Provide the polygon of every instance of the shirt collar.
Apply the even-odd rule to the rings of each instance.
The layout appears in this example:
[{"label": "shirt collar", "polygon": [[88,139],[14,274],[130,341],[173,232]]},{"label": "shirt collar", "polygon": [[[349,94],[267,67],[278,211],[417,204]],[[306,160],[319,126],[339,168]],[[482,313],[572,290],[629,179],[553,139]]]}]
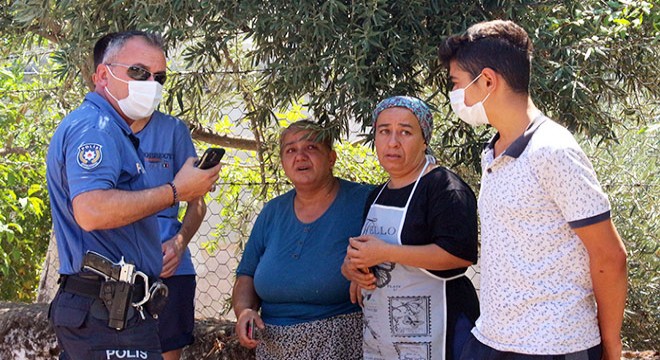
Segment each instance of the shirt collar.
[{"label": "shirt collar", "polygon": [[[514,158],[518,158],[526,148],[529,142],[536,131],[541,125],[549,119],[540,112],[532,121],[529,125],[525,132],[512,143],[502,154],[504,156],[508,156]],[[499,131],[489,142],[486,147],[487,150],[492,150],[496,142],[500,137]]]},{"label": "shirt collar", "polygon": [[109,115],[117,124],[121,128],[125,135],[129,135],[133,133],[130,127],[126,122],[121,116],[108,101],[99,94],[95,92],[91,92],[86,95],[85,100],[90,102],[101,110]]},{"label": "shirt collar", "polygon": [[133,145],[136,150],[139,148],[139,138],[136,137],[130,127],[124,119],[114,108],[108,101],[99,94],[95,92],[91,92],[86,95],[85,100],[90,102],[104,112],[107,113],[120,128],[123,132],[125,136],[127,136]]}]

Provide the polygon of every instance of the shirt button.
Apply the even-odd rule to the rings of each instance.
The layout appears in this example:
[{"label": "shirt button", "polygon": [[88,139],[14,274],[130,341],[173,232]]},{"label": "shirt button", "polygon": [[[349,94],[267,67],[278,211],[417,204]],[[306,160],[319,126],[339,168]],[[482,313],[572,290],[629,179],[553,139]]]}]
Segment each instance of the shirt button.
[{"label": "shirt button", "polygon": [[293,253],[292,258],[297,259],[298,258],[298,254],[294,254]]},{"label": "shirt button", "polygon": [[487,171],[487,173],[490,173],[488,174],[492,173],[492,169],[490,168],[488,168]]}]

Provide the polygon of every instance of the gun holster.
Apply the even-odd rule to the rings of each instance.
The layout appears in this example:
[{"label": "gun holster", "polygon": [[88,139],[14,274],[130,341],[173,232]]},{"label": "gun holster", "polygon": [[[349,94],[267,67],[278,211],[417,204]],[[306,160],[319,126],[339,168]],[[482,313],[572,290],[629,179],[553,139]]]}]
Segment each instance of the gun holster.
[{"label": "gun holster", "polygon": [[102,283],[99,296],[105,305],[108,311],[108,326],[120,330],[124,329],[126,327],[128,311],[131,304],[133,292],[133,285],[122,281],[106,281]]},{"label": "gun holster", "polygon": [[[149,279],[147,275],[135,269],[135,265],[125,262],[123,258],[117,263],[98,253],[91,251],[87,251],[83,258],[83,270],[90,271],[106,279],[101,284],[98,296],[103,302],[108,311],[108,326],[120,330],[124,329],[127,323],[130,306],[132,306],[139,311],[142,317],[145,318],[141,307],[150,299],[149,284]],[[133,295],[141,296],[136,302],[133,302]],[[142,283],[135,284],[137,279],[141,279]],[[136,285],[141,287],[136,289]]]}]

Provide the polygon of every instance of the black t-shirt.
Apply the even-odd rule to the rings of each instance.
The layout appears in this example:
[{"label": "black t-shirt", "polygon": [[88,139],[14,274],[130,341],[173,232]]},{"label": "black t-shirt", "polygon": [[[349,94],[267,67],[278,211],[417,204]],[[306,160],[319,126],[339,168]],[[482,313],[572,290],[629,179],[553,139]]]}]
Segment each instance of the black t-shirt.
[{"label": "black t-shirt", "polygon": [[[473,191],[458,175],[443,167],[438,167],[421,177],[408,209],[401,234],[401,241],[403,245],[425,245],[434,243],[453,255],[476,264],[478,235],[477,226],[477,202]],[[413,183],[402,188],[396,189],[384,188],[378,199],[377,204],[404,208],[415,183]],[[428,270],[433,274],[445,278],[457,275],[465,272],[467,268],[461,268],[444,271]],[[371,205],[384,185],[380,185],[368,197],[364,215],[365,219]]]},{"label": "black t-shirt", "polygon": [[[434,243],[453,255],[476,264],[478,235],[477,226],[477,202],[473,190],[457,175],[444,167],[438,167],[421,177],[409,206],[401,234],[402,245],[424,245]],[[446,282],[446,308],[447,312],[446,355],[447,360],[457,360],[460,354],[455,354],[453,345],[458,323],[461,318],[466,318],[469,323],[468,328],[472,328],[479,315],[479,306],[476,291],[471,281],[465,276]],[[404,208],[415,183],[399,189],[384,189],[378,198],[377,204]],[[444,278],[448,278],[464,273],[467,267],[444,271],[428,270],[433,274]],[[381,185],[372,192],[368,198],[364,216],[366,218],[369,208],[384,185]],[[462,329],[464,337],[467,330]]]}]

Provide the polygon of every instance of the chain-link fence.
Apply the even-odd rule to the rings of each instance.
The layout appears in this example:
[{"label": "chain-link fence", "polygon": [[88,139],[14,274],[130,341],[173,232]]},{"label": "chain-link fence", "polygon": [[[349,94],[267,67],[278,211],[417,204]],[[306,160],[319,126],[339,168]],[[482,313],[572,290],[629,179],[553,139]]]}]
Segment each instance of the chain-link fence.
[{"label": "chain-link fence", "polygon": [[[197,318],[220,317],[234,318],[230,309],[232,288],[235,278],[235,270],[240,260],[244,243],[248,239],[253,223],[265,201],[290,189],[290,185],[278,167],[277,140],[279,127],[274,123],[272,129],[265,129],[255,126],[246,116],[249,112],[246,106],[249,102],[238,86],[219,87],[217,93],[212,92],[206,95],[218,101],[221,105],[208,103],[202,120],[190,125],[200,155],[209,144],[225,147],[227,152],[222,162],[223,168],[217,188],[207,198],[207,212],[204,220],[189,246],[197,274],[196,313]],[[380,183],[384,178],[373,175],[378,172],[382,173],[375,156],[368,147],[352,148],[351,142],[358,140],[361,130],[357,124],[352,124],[347,141],[336,145],[339,156],[335,169],[335,175],[359,182]],[[38,301],[49,302],[56,293],[59,267],[55,239],[51,238],[40,285]],[[280,125],[309,117],[307,109],[299,104],[293,104],[275,115]],[[480,280],[478,267],[472,267],[467,274],[478,289]],[[226,81],[235,73],[222,74],[221,80]],[[243,73],[236,81],[242,83],[248,75]],[[260,154],[253,150],[259,147],[266,150]],[[256,145],[257,137],[261,143]]]},{"label": "chain-link fence", "polygon": [[[630,131],[628,135],[622,136],[623,145],[612,148],[600,148],[583,143],[599,174],[603,187],[612,201],[614,221],[629,251],[629,284],[628,309],[624,326],[625,342],[631,348],[653,348],[657,342],[653,334],[657,333],[658,322],[657,285],[659,246],[658,187],[658,132],[647,136]],[[234,169],[256,165],[246,165],[248,160],[254,160],[254,153],[229,149],[224,161],[223,176],[218,187],[207,200],[208,210],[204,221],[189,246],[198,275],[198,283],[196,297],[196,316],[200,318],[225,316],[230,319],[234,317],[229,308],[235,269],[240,259],[244,243],[248,237],[255,219],[265,199],[287,190],[289,186],[283,178],[274,177],[260,183]],[[55,293],[58,266],[54,242],[50,242],[39,299],[48,302]],[[367,161],[373,158],[373,154],[355,155],[335,168],[354,166],[353,172],[368,166]],[[476,265],[468,271],[467,275],[479,290],[480,282],[479,269]],[[278,187],[280,188],[268,197],[260,196],[266,188]]]},{"label": "chain-link fence", "polygon": [[[207,202],[208,208],[206,217],[199,230],[190,243],[189,247],[197,273],[196,312],[196,317],[200,318],[213,317],[225,317],[233,320],[233,314],[230,310],[231,292],[235,277],[235,270],[240,260],[245,234],[219,229],[219,225],[223,222],[223,209],[221,201],[216,200],[227,192],[229,187],[236,184],[221,183],[211,196],[211,200]],[[40,292],[39,301],[50,301],[54,295],[57,288],[57,275],[58,263],[54,237],[49,247]],[[467,276],[479,287],[479,275],[478,268],[473,267],[468,271]],[[249,187],[262,187],[262,184],[245,185],[246,193],[250,191]],[[258,214],[255,211],[250,227]]]}]

